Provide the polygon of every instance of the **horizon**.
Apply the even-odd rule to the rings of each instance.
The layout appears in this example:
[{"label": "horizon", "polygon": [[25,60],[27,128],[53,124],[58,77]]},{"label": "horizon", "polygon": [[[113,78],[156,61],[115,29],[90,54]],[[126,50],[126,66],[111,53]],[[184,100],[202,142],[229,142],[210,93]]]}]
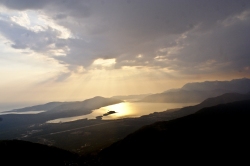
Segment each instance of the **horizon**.
[{"label": "horizon", "polygon": [[[101,96],[99,95],[88,98],[85,98],[81,100],[72,100],[58,101],[60,100],[54,101],[44,101],[36,102],[32,101],[20,102],[15,102],[1,103],[0,101],[0,114],[1,112],[10,111],[16,109],[24,108],[37,105],[42,105],[47,103],[56,102],[80,102],[85,100],[90,99],[97,97],[112,98],[112,97],[127,96],[145,95],[148,96],[154,94],[158,94],[156,93],[148,93],[146,94],[138,94],[124,95],[106,96]],[[189,84],[195,83],[218,82],[228,82],[238,80],[242,80],[246,79],[250,80],[250,78],[247,78],[246,77],[242,78],[229,80],[220,81],[216,80],[212,81],[194,82],[190,82],[186,84]],[[174,90],[172,89],[168,89],[159,93],[163,93],[169,90]],[[245,93],[237,92],[233,92],[231,93],[236,93],[245,94]],[[174,88],[177,89],[181,89],[185,84],[184,85],[178,88]],[[123,102],[127,102],[126,100],[122,100]],[[246,95],[248,93],[250,92],[246,92]],[[132,102],[134,101],[130,101],[128,102]],[[229,91],[228,93],[230,93]]]},{"label": "horizon", "polygon": [[250,24],[250,1],[245,0],[239,1],[180,1],[165,0],[149,1],[142,0],[136,1],[114,1],[110,0],[102,1],[91,1],[85,0],[65,1],[61,0],[53,1],[35,1],[31,3],[27,0],[16,0],[4,1],[0,0],[0,74],[1,78],[0,87],[0,113],[3,106],[12,103],[31,103],[44,103],[52,101],[80,101],[97,96],[109,97],[121,95],[131,95],[161,93],[170,89],[180,88],[187,83],[210,81],[229,81],[233,79],[250,78],[249,52]]}]

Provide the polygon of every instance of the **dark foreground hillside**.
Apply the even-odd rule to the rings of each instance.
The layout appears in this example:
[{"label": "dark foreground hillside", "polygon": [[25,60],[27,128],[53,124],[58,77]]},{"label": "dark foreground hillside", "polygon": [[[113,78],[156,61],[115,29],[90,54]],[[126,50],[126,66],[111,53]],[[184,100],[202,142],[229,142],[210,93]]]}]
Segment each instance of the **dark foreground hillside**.
[{"label": "dark foreground hillside", "polygon": [[202,165],[210,163],[211,164],[227,164],[235,162],[235,164],[243,163],[248,164],[250,163],[249,158],[250,138],[249,134],[250,128],[250,100],[249,100],[219,105],[202,109],[195,114],[174,120],[165,122],[158,122],[154,124],[146,126],[134,133],[129,135],[124,139],[103,150],[99,156],[100,165],[139,165],[153,163],[153,165],[182,164],[197,164]]},{"label": "dark foreground hillside", "polygon": [[20,165],[31,166],[46,166],[44,165],[58,166],[75,165],[77,164],[79,159],[78,155],[55,147],[52,147],[45,145],[18,140],[3,140],[5,141],[0,141],[0,159],[1,157],[0,164],[2,166],[16,166]]}]

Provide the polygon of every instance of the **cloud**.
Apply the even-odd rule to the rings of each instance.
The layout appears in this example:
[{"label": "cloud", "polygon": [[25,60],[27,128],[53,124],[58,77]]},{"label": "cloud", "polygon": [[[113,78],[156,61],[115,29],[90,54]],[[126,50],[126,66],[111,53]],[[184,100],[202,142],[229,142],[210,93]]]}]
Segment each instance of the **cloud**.
[{"label": "cloud", "polygon": [[0,21],[0,31],[2,34],[4,36],[12,42],[12,47],[19,49],[24,49],[28,48],[35,51],[40,52],[44,51],[45,52],[49,49],[48,47],[49,45],[54,43],[57,38],[58,32],[48,27],[47,31],[34,32],[24,27],[12,22],[1,20]]},{"label": "cloud", "polygon": [[40,9],[42,8],[50,2],[49,0],[35,0],[37,1],[30,0],[20,0],[22,1],[18,0],[0,0],[0,4],[1,3],[7,7],[13,9],[21,10],[30,9]]},{"label": "cloud", "polygon": [[16,23],[22,26],[27,27],[30,25],[30,20],[27,14],[28,13],[22,12],[21,12],[19,16],[15,16],[11,17],[11,20]]},{"label": "cloud", "polygon": [[[39,11],[40,16],[43,18],[41,25],[29,18],[29,13],[24,13],[18,16],[10,16],[4,20],[0,20],[0,33],[12,42],[12,47],[19,49],[27,48],[36,52],[41,52],[57,60],[61,63],[75,68],[82,67],[87,70],[100,59],[104,60],[115,60],[113,64],[115,69],[121,69],[124,67],[145,67],[178,72],[183,75],[188,74],[204,74],[213,72],[242,71],[248,72],[249,51],[248,45],[250,36],[249,31],[250,18],[249,14],[250,8],[250,1],[246,0],[226,0],[213,1],[202,0],[198,1],[194,0],[161,0],[153,1],[149,0],[129,1],[125,1],[103,0],[104,1],[60,0],[53,1],[41,0],[34,1],[28,0],[11,0],[5,1],[1,0],[0,3],[11,10],[27,12],[29,10]],[[114,68],[105,68],[111,70]]]}]

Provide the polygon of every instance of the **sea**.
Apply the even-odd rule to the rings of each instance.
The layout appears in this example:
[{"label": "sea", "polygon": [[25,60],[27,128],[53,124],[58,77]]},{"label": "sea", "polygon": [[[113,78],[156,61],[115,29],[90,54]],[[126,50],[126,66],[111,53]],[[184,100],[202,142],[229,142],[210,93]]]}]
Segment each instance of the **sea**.
[{"label": "sea", "polygon": [[[103,120],[107,120],[127,118],[133,118],[138,117],[152,113],[157,112],[161,112],[176,108],[180,108],[188,106],[196,105],[198,103],[157,103],[137,102],[123,102],[121,103],[120,103],[103,107],[100,108],[92,111],[92,113],[85,115],[71,117],[63,118],[56,119],[48,121],[47,123],[61,123],[74,121],[82,119],[96,119],[96,117],[101,116]],[[103,114],[107,113],[110,111],[114,111],[116,112],[107,116],[103,116]]]}]

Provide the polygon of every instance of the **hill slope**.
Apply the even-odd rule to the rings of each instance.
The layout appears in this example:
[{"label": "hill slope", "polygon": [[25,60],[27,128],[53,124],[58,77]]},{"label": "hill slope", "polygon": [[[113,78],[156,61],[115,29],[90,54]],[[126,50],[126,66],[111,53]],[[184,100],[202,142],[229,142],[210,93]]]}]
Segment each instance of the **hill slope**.
[{"label": "hill slope", "polygon": [[75,154],[65,150],[40,144],[23,141],[17,140],[2,140],[4,141],[0,141],[0,149],[1,163],[5,165],[25,165],[32,166],[37,165],[41,166],[48,165],[58,166],[73,165],[73,164],[78,162],[78,155]]},{"label": "hill slope", "polygon": [[179,114],[179,116],[183,116],[192,114],[203,108],[208,107],[215,106],[219,104],[224,104],[237,101],[246,100],[250,100],[250,92],[245,94],[233,93],[227,93],[216,97],[210,98],[207,99],[202,102],[201,103],[194,106],[191,106],[185,107],[181,109],[176,113]]},{"label": "hill slope", "polygon": [[250,146],[250,137],[248,133],[250,126],[250,100],[240,101],[219,105],[202,109],[196,113],[185,117],[170,121],[164,122],[159,122],[142,128],[136,132],[129,135],[124,139],[103,150],[98,158],[103,165],[129,165],[154,163],[154,165],[163,164],[171,164],[169,163],[179,164],[183,163],[188,164],[199,164],[212,163],[210,164],[220,163],[227,164],[233,162],[238,162],[237,164],[244,162],[249,163],[248,156],[246,152]]},{"label": "hill slope", "polygon": [[146,102],[200,102],[204,100],[209,97],[213,97],[224,94],[225,93],[245,93],[250,91],[250,79],[244,78],[240,79],[236,79],[229,81],[211,81],[199,82],[189,83],[185,84],[182,88],[169,90],[162,93],[154,94],[147,96],[141,100],[139,101]]}]

